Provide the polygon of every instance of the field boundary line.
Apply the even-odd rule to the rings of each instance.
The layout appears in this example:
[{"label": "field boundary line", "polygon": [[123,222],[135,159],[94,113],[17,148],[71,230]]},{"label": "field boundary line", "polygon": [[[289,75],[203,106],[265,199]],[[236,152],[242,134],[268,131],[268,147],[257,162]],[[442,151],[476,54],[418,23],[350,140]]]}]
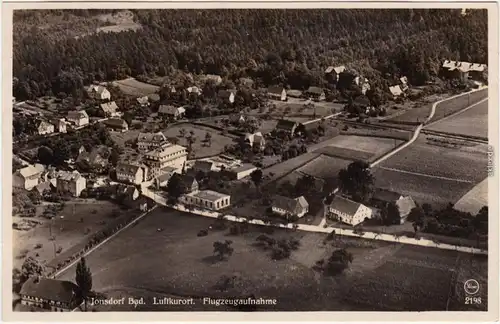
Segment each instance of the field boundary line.
[{"label": "field boundary line", "polygon": [[431,178],[435,178],[443,180],[453,181],[467,183],[473,183],[475,182],[463,179],[450,178],[441,176],[435,176],[427,174],[409,171],[386,167],[378,167],[381,169],[391,171],[399,172],[409,174],[426,177]]},{"label": "field boundary line", "polygon": [[442,118],[432,122],[426,125],[426,127],[432,126],[433,125],[439,122],[445,121],[445,120],[460,114],[482,103],[489,100],[489,98],[487,97],[471,105],[460,110]]},{"label": "field boundary line", "polygon": [[157,204],[149,210],[144,213],[117,231],[107,238],[84,253],[78,258],[68,264],[68,265],[54,273],[51,277],[55,278],[60,275],[71,267],[78,262],[79,262],[82,257],[86,257],[87,256],[106,243],[124,230],[131,226],[138,221],[143,218],[152,211],[157,208]]}]

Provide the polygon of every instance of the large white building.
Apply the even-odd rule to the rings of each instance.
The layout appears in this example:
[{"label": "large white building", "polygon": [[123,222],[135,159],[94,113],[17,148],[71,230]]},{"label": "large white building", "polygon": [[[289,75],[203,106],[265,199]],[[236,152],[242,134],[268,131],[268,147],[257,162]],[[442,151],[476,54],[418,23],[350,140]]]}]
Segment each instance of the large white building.
[{"label": "large white building", "polygon": [[45,169],[43,165],[39,164],[31,165],[18,170],[13,174],[13,186],[18,188],[22,188],[28,190],[30,190],[39,184],[41,176]]},{"label": "large white building", "polygon": [[166,136],[162,133],[161,132],[153,133],[144,133],[140,132],[138,136],[137,141],[137,148],[139,152],[147,152],[151,150],[155,149],[163,145],[168,143]]},{"label": "large white building", "polygon": [[167,143],[145,154],[145,163],[149,166],[151,175],[152,177],[156,177],[157,175],[161,174],[161,170],[167,167],[172,167],[176,169],[182,169],[184,165],[187,160],[188,153],[186,148],[182,146],[174,144]]},{"label": "large white building", "polygon": [[372,209],[360,203],[355,202],[346,198],[338,196],[335,196],[331,204],[327,208],[330,217],[337,221],[355,226],[364,221],[368,219],[372,218]]},{"label": "large white building", "polygon": [[225,194],[210,190],[204,190],[200,191],[195,191],[188,194],[184,195],[182,199],[184,203],[212,210],[219,210],[230,206],[230,195]]},{"label": "large white building", "polygon": [[77,127],[83,126],[89,124],[89,117],[85,110],[79,110],[77,111],[72,111],[68,112],[67,118],[68,122],[72,123]]}]

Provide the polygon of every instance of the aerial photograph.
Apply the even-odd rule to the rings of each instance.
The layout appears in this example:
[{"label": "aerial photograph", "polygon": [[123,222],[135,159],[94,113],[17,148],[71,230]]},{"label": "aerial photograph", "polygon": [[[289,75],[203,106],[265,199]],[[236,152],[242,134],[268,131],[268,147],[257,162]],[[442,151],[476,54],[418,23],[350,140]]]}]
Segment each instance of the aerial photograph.
[{"label": "aerial photograph", "polygon": [[12,270],[12,312],[350,312],[488,311],[488,180],[493,177],[493,149],[488,138],[488,9],[128,9],[26,9],[13,11],[12,38],[12,154],[12,188],[12,231]]}]

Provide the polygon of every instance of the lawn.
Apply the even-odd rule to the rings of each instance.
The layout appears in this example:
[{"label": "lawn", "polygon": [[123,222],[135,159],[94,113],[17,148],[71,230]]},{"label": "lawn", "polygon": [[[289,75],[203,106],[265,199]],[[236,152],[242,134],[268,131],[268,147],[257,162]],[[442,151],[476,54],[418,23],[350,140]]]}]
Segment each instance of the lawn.
[{"label": "lawn", "polygon": [[123,93],[127,95],[134,96],[144,96],[156,93],[160,87],[149,84],[141,82],[133,78],[129,78],[127,79],[119,80],[112,82],[113,85],[118,86]]},{"label": "lawn", "polygon": [[[194,157],[199,158],[217,155],[223,152],[225,146],[234,144],[233,138],[223,135],[222,132],[206,127],[184,123],[186,124],[177,125],[170,127],[163,131],[163,133],[167,138],[171,137],[175,137],[179,138],[179,145],[185,146],[187,147],[188,143],[186,139],[180,137],[180,130],[183,129],[186,131],[186,136],[188,136],[192,130],[196,139],[196,143],[193,143]],[[212,137],[210,146],[204,142],[207,133],[210,133]]]},{"label": "lawn", "polygon": [[[126,230],[87,257],[87,262],[93,274],[93,288],[109,297],[132,296],[138,298],[143,296],[147,304],[134,309],[131,304],[118,308],[97,308],[103,310],[167,311],[172,310],[214,310],[214,307],[201,307],[199,297],[247,296],[253,293],[256,298],[277,298],[277,305],[259,306],[259,311],[332,311],[379,310],[445,310],[447,294],[450,290],[451,273],[454,269],[457,252],[446,251],[374,241],[342,237],[327,242],[325,234],[278,230],[268,235],[276,239],[294,237],[300,241],[300,248],[287,259],[273,262],[268,252],[261,250],[253,244],[263,227],[251,226],[250,232],[239,236],[228,236],[226,231],[210,231],[207,236],[197,237],[196,233],[201,229],[207,229],[215,220],[158,208],[132,228]],[[345,248],[354,255],[354,261],[350,269],[336,278],[325,277],[311,268],[316,261],[327,257],[337,248]],[[179,308],[151,304],[152,297],[195,297],[195,306]],[[225,261],[220,261],[213,256],[213,241],[233,240],[234,254]],[[223,276],[234,277],[233,285],[224,291],[216,288]],[[60,279],[73,280],[76,268],[72,267],[61,275]],[[472,256],[464,255],[459,270],[465,274],[469,271],[467,261]],[[463,283],[456,281],[457,289]],[[460,311],[469,309],[461,305]],[[216,310],[229,310],[224,307]]]},{"label": "lawn", "polygon": [[[14,248],[13,252],[14,260],[14,267],[20,268],[24,260],[23,256],[27,250],[26,256],[32,256],[44,263],[49,263],[55,256],[53,250],[62,247],[62,253],[76,245],[82,243],[94,233],[106,227],[106,224],[119,219],[127,213],[120,209],[117,205],[110,202],[90,200],[78,199],[79,200],[67,202],[63,210],[62,209],[52,221],[37,215],[36,219],[42,221],[42,224],[28,231],[13,230]],[[39,206],[37,214],[41,215],[44,208]],[[42,244],[41,248],[34,248],[38,244]],[[50,240],[51,234],[56,240]]]},{"label": "lawn", "polygon": [[443,119],[427,127],[430,130],[452,134],[488,138],[488,101],[486,101],[462,112]]}]

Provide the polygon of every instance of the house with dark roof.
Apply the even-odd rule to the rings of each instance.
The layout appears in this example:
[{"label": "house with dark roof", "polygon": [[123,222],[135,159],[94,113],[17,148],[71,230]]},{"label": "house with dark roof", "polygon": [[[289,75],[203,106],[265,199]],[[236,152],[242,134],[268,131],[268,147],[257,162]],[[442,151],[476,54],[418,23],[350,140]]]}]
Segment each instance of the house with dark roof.
[{"label": "house with dark roof", "polygon": [[89,117],[85,110],[79,110],[75,111],[69,111],[67,115],[67,121],[75,125],[76,127],[80,127],[89,124]]},{"label": "house with dark roof", "polygon": [[279,120],[275,128],[275,131],[279,133],[283,133],[292,136],[294,136],[299,123],[289,120],[288,120],[283,119]]},{"label": "house with dark roof", "polygon": [[185,113],[185,108],[183,107],[175,107],[171,105],[160,105],[159,109],[158,111],[159,115],[163,115],[168,116],[174,119],[179,119],[183,117]]},{"label": "house with dark roof", "polygon": [[137,141],[137,148],[139,152],[147,152],[157,148],[164,144],[168,142],[166,137],[162,132],[152,133],[144,133],[140,132],[138,136]]},{"label": "house with dark roof", "polygon": [[416,207],[414,200],[409,196],[405,196],[399,193],[392,191],[384,189],[377,188],[374,192],[370,202],[378,208],[381,208],[385,205],[389,203],[395,203],[399,210],[401,219],[399,224],[403,224],[408,216],[412,209]]},{"label": "house with dark roof", "polygon": [[87,89],[87,93],[90,98],[97,100],[109,100],[111,99],[111,95],[109,91],[104,87],[100,85],[90,85]]},{"label": "house with dark roof", "polygon": [[115,101],[111,101],[113,102],[108,102],[100,104],[100,106],[102,113],[104,117],[115,117],[119,115],[117,111],[119,109]]},{"label": "house with dark roof", "polygon": [[267,89],[268,96],[271,100],[272,99],[283,101],[285,101],[287,97],[287,93],[285,88],[281,86],[272,86]]},{"label": "house with dark roof", "polygon": [[20,292],[21,300],[22,305],[35,307],[56,312],[72,311],[72,310],[81,304],[81,300],[77,297],[78,286],[70,281],[66,281],[33,276],[28,279],[23,285]]},{"label": "house with dark roof", "polygon": [[293,89],[289,89],[291,90],[286,91],[286,96],[288,97],[297,98],[301,98],[303,94],[302,91]]},{"label": "house with dark roof", "polygon": [[327,206],[328,217],[337,221],[351,225],[355,226],[361,223],[367,219],[372,218],[372,209],[362,204],[340,196],[335,196],[329,206]]},{"label": "house with dark roof", "polygon": [[103,122],[107,127],[115,131],[124,132],[128,131],[128,124],[125,120],[118,118],[109,118]]},{"label": "house with dark roof", "polygon": [[170,181],[174,178],[178,178],[182,188],[182,191],[185,193],[195,192],[199,190],[199,185],[195,177],[189,175],[176,173],[173,173],[169,181]]},{"label": "house with dark roof", "polygon": [[148,179],[148,167],[144,165],[131,164],[123,163],[119,163],[116,168],[116,172],[117,180],[121,182],[136,184],[140,184]]},{"label": "house with dark roof", "polygon": [[100,171],[104,170],[108,164],[108,158],[110,154],[110,150],[107,146],[94,147],[89,153],[85,148],[81,151],[76,160],[77,166],[85,170],[91,169],[95,170]]},{"label": "house with dark roof", "polygon": [[302,196],[298,197],[294,199],[287,197],[279,195],[274,197],[272,203],[271,208],[273,212],[281,216],[288,216],[286,215],[301,217],[305,215],[309,210],[309,205],[306,199]]},{"label": "house with dark roof", "polygon": [[234,103],[237,90],[232,89],[230,90],[219,90],[218,95],[219,99],[225,102],[232,103],[230,104]]},{"label": "house with dark roof", "polygon": [[342,65],[340,66],[333,67],[335,66],[330,66],[325,70],[325,74],[329,80],[336,82],[339,80],[339,75],[346,70],[346,67]]},{"label": "house with dark roof", "polygon": [[210,161],[197,160],[193,165],[191,168],[195,173],[201,172],[206,173],[216,170],[215,163],[214,163]]},{"label": "house with dark roof", "polygon": [[309,97],[313,98],[313,99],[318,101],[325,100],[326,98],[326,96],[324,90],[318,87],[312,86],[311,86],[303,93]]}]

